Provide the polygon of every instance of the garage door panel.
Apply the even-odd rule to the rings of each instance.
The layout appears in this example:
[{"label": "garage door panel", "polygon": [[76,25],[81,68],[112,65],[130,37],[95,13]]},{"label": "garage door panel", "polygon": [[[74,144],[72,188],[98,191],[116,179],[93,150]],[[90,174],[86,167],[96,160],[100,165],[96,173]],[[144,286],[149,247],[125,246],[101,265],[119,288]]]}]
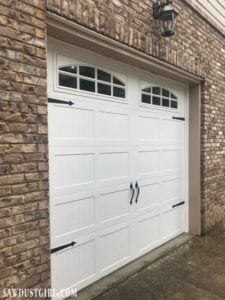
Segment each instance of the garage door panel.
[{"label": "garage door panel", "polygon": [[74,285],[74,288],[83,282],[87,281],[94,277],[96,272],[95,259],[95,240],[89,240],[73,247],[52,255],[52,283],[57,292],[63,289],[70,288]]},{"label": "garage door panel", "polygon": [[93,144],[95,136],[95,110],[90,108],[79,106],[70,107],[62,105],[51,105],[49,109],[49,132],[51,136],[50,145],[59,146],[66,147],[64,146],[89,145]]},{"label": "garage door panel", "polygon": [[174,237],[180,233],[184,232],[184,205],[173,208],[172,207],[165,211],[161,214],[161,230],[162,240],[165,241],[170,239]]},{"label": "garage door panel", "polygon": [[114,181],[115,184],[120,182],[121,180],[125,180],[129,179],[130,171],[130,166],[129,168],[130,160],[130,154],[128,149],[117,149],[112,151],[108,150],[100,153],[97,160],[98,169],[98,173],[97,177],[100,182],[108,182],[108,184],[113,183]]},{"label": "garage door panel", "polygon": [[142,255],[148,251],[149,251],[155,247],[160,243],[160,237],[161,239],[160,232],[160,215],[156,215],[148,214],[139,218],[137,222],[136,239],[136,248],[137,246],[136,252],[138,252],[140,256],[141,255]]},{"label": "garage door panel", "polygon": [[156,210],[160,208],[160,182],[150,182],[148,183],[141,183],[139,184],[140,188],[140,193],[138,198],[138,202],[136,206],[136,210],[137,209],[139,214],[146,213],[146,211],[152,211]]},{"label": "garage door panel", "polygon": [[137,150],[136,172],[137,176],[143,176],[156,175],[160,170],[160,151],[159,149],[155,149],[149,148],[151,149],[144,148],[146,149],[141,148]]},{"label": "garage door panel", "polygon": [[130,197],[130,191],[126,184],[126,186],[111,190],[112,191],[103,192],[99,195],[98,204],[97,203],[98,206],[96,210],[97,212],[97,218],[99,223],[103,226],[111,226],[115,224],[118,224],[118,222],[122,222],[127,219],[128,219],[130,211],[130,205],[129,201]]},{"label": "garage door panel", "polygon": [[85,150],[84,152],[71,149],[68,151],[62,151],[65,149],[61,149],[56,153],[52,154],[52,165],[50,172],[53,174],[51,182],[51,191],[53,195],[64,194],[74,192],[77,188],[77,190],[87,188],[94,184],[95,178],[95,154],[90,148],[90,151]]},{"label": "garage door panel", "polygon": [[165,119],[164,117],[161,121],[160,130],[160,138],[163,143],[178,143],[183,142],[183,139],[182,138],[184,134],[184,122],[180,121],[173,120],[171,116],[170,117],[170,118]]},{"label": "garage door panel", "polygon": [[102,111],[98,112],[98,117],[97,124],[98,124],[97,131],[97,138],[101,140],[109,143],[110,142],[120,141],[127,142],[129,141],[129,112],[125,113],[113,111],[114,112],[106,111]]},{"label": "garage door panel", "polygon": [[182,157],[183,155],[183,151],[180,149],[174,148],[176,149],[163,149],[161,153],[161,161],[160,159],[161,165],[161,170],[165,172],[166,171],[177,171],[181,170],[183,165],[183,161]]},{"label": "garage door panel", "polygon": [[98,265],[100,273],[107,273],[112,269],[116,267],[116,265],[120,265],[124,263],[124,261],[128,260],[129,256],[129,226],[124,226],[121,228],[115,229],[104,234],[99,237],[98,242],[99,251],[98,254]]},{"label": "garage door panel", "polygon": [[137,139],[141,142],[150,142],[153,140],[155,144],[155,142],[160,139],[160,119],[154,116],[155,115],[149,115],[151,116],[144,114],[146,115],[138,115],[136,122],[137,122]]},{"label": "garage door panel", "polygon": [[52,232],[53,237],[54,241],[60,240],[64,236],[74,236],[75,232],[77,236],[87,234],[92,228],[92,232],[95,225],[95,196],[90,197],[78,198],[74,195],[74,198],[70,197],[70,199],[66,199],[66,197],[63,197],[64,201],[55,205],[54,209],[52,212],[53,220],[55,220]]},{"label": "garage door panel", "polygon": [[178,199],[182,197],[183,185],[182,179],[180,178],[169,178],[171,179],[163,180],[162,182],[161,197],[162,203],[165,203],[173,201]]}]

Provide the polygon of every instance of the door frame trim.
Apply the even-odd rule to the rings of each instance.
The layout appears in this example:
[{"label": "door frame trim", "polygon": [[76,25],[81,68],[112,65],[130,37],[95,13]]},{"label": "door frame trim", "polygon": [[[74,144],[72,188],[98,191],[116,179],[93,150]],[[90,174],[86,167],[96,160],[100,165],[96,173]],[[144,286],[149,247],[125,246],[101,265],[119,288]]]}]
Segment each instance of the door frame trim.
[{"label": "door frame trim", "polygon": [[188,136],[189,142],[188,148],[189,150],[188,156],[189,172],[188,176],[189,186],[188,190],[189,198],[188,215],[189,223],[189,233],[196,235],[201,235],[201,87],[200,83],[198,84],[193,84],[189,85],[189,138]]}]

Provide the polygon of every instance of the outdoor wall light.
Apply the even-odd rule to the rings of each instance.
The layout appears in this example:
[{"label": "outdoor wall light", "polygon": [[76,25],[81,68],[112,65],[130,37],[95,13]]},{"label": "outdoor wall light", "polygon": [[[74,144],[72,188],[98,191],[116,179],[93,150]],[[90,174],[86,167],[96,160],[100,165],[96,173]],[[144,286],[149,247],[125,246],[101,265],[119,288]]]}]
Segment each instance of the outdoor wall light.
[{"label": "outdoor wall light", "polygon": [[174,35],[175,31],[176,22],[178,14],[171,6],[171,5],[173,1],[171,0],[157,0],[153,2],[153,15],[154,19],[158,19],[160,28],[161,34],[164,37],[169,37]]}]

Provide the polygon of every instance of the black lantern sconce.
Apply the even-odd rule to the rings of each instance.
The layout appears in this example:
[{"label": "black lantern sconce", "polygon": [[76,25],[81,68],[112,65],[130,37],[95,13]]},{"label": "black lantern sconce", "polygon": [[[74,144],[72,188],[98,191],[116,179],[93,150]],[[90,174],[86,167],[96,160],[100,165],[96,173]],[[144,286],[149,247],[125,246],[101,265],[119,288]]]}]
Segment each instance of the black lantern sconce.
[{"label": "black lantern sconce", "polygon": [[159,24],[162,37],[168,37],[173,36],[175,32],[176,22],[178,14],[171,6],[171,5],[173,1],[171,0],[157,0],[153,2],[153,18],[159,20]]}]

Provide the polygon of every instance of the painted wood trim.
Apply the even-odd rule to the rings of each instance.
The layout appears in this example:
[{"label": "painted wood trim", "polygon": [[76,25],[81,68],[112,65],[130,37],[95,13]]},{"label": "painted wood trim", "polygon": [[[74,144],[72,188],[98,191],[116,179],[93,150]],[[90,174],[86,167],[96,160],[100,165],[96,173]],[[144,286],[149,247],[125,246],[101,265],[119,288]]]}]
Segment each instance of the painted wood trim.
[{"label": "painted wood trim", "polygon": [[196,235],[201,235],[201,159],[200,155],[201,147],[201,96],[200,85],[191,85],[189,88],[189,214],[189,233]]},{"label": "painted wood trim", "polygon": [[221,26],[225,26],[225,4],[223,5],[217,0],[211,1],[213,0],[197,0],[198,5],[200,5],[203,11],[205,11],[210,17],[211,18]]}]

